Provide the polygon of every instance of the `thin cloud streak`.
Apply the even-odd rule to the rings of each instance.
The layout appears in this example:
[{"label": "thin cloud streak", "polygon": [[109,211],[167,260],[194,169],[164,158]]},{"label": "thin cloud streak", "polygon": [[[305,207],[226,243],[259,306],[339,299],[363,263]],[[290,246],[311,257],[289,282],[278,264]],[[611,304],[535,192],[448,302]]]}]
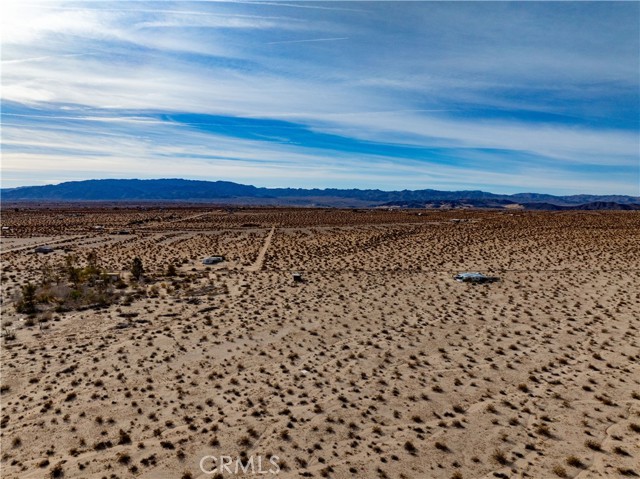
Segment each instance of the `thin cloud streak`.
[{"label": "thin cloud streak", "polygon": [[45,56],[28,58],[9,60],[3,60],[0,62],[4,65],[16,64],[30,62],[35,62],[48,60],[57,58],[74,57],[78,57],[90,55],[96,55],[91,53],[77,53],[75,54],[69,54],[49,55]]},{"label": "thin cloud streak", "polygon": [[303,43],[312,42],[320,42],[337,41],[348,40],[350,37],[336,37],[332,38],[319,38],[309,39],[293,40],[277,41],[267,42],[268,45],[283,44]]},{"label": "thin cloud streak", "polygon": [[[361,12],[364,10],[340,7],[329,7],[305,4],[304,2],[295,4],[275,2],[259,1],[233,0],[200,0],[203,1],[210,1],[214,3],[232,3],[262,6],[262,5],[271,6],[293,8],[299,8],[320,10],[350,12]],[[332,3],[332,0],[331,0],[327,3]]]}]

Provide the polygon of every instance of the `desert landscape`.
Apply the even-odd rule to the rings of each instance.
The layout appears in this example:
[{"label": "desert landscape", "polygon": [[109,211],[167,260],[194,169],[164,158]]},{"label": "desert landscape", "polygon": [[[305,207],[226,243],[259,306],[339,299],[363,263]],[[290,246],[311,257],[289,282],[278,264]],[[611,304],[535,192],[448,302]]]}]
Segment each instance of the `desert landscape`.
[{"label": "desert landscape", "polygon": [[[449,479],[474,478],[569,478],[636,477],[640,475],[640,218],[638,211],[540,211],[451,209],[443,210],[275,208],[158,204],[18,204],[2,204],[1,468],[3,478],[148,478],[275,477]],[[262,460],[265,471],[213,471],[210,457]],[[499,279],[483,285],[456,282],[452,276],[463,271],[479,272]],[[225,257],[219,264],[204,265],[201,260],[214,254]]]}]

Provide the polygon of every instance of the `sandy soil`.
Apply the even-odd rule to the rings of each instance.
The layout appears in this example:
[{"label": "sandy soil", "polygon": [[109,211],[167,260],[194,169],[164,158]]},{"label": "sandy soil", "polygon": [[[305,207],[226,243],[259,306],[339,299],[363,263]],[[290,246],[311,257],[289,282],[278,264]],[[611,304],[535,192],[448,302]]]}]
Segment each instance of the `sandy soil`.
[{"label": "sandy soil", "polygon": [[[2,235],[2,329],[3,333],[1,354],[2,478],[211,478],[198,466],[203,456],[255,457],[278,458],[279,474],[225,474],[221,477],[309,477],[354,478],[627,477],[640,475],[640,214],[632,212],[476,212],[472,211],[408,212],[292,209],[138,208],[30,208],[2,212]],[[148,277],[142,284],[130,283],[111,307],[41,313],[33,323],[14,309],[23,283],[42,281],[43,270],[58,270],[71,253],[82,263],[94,251],[105,271],[119,272],[128,284],[132,258],[141,257]],[[496,283],[476,286],[454,282],[451,275],[463,271],[482,271],[500,278]],[[208,268],[200,263],[204,256],[224,254],[226,262]],[[52,244],[56,252],[46,255],[32,254],[34,245]],[[178,276],[165,276],[168,264],[177,265]],[[303,272],[304,283],[292,282],[292,271]]]}]

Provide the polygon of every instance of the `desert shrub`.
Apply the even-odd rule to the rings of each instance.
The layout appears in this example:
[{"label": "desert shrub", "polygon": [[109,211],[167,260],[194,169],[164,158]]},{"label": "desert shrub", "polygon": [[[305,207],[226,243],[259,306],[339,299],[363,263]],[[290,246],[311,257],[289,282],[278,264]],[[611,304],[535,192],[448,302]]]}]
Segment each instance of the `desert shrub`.
[{"label": "desert shrub", "polygon": [[142,261],[139,257],[135,257],[132,263],[131,270],[132,277],[136,280],[140,280],[144,274],[144,269]]},{"label": "desert shrub", "polygon": [[64,476],[64,471],[62,467],[62,464],[58,463],[51,470],[49,474],[49,477],[53,479],[58,478],[60,478]]},{"label": "desert shrub", "polygon": [[602,448],[600,443],[596,441],[592,440],[588,440],[585,442],[585,446],[595,451],[602,451]]},{"label": "desert shrub", "polygon": [[584,467],[584,466],[583,462],[576,456],[574,455],[567,457],[566,462],[567,464],[573,467],[580,468]]},{"label": "desert shrub", "polygon": [[505,465],[509,462],[505,452],[499,449],[496,449],[493,453],[491,457],[493,461],[500,465]]},{"label": "desert shrub", "polygon": [[552,433],[549,427],[545,424],[541,424],[536,428],[536,432],[541,435],[547,437],[552,437]]},{"label": "desert shrub", "polygon": [[445,444],[441,442],[435,442],[434,446],[438,449],[445,452],[449,451],[449,447]]},{"label": "desert shrub", "polygon": [[120,445],[124,445],[131,444],[131,439],[128,433],[121,429],[119,431],[119,435],[118,444]]},{"label": "desert shrub", "polygon": [[619,469],[618,467],[618,473],[623,476],[630,477],[638,477],[638,475],[633,469],[620,467]]},{"label": "desert shrub", "polygon": [[557,465],[555,466],[554,466],[552,470],[555,475],[562,478],[566,478],[567,477],[567,473],[564,467]]},{"label": "desert shrub", "polygon": [[404,445],[404,449],[411,454],[414,455],[417,453],[417,449],[411,441],[406,441]]},{"label": "desert shrub", "polygon": [[37,288],[33,283],[28,283],[22,287],[21,292],[21,298],[16,306],[16,310],[20,313],[29,314],[33,314],[37,312],[36,305],[36,294]]},{"label": "desert shrub", "polygon": [[172,277],[177,275],[177,271],[175,265],[173,264],[169,264],[167,267],[166,276]]}]

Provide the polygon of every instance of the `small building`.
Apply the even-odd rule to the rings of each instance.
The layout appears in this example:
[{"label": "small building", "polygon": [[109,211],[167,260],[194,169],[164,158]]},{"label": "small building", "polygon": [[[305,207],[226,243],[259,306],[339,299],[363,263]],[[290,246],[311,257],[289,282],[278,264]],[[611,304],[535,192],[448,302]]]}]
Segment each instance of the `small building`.
[{"label": "small building", "polygon": [[477,272],[465,272],[454,275],[454,279],[459,282],[477,283],[481,283],[492,282],[496,280],[496,278],[489,277],[481,273]]},{"label": "small building", "polygon": [[122,279],[120,273],[116,272],[106,272],[108,273],[104,273],[105,279],[109,281],[110,282],[118,282]]},{"label": "small building", "polygon": [[202,260],[202,264],[207,265],[211,265],[219,263],[225,261],[225,260],[224,256],[211,256]]},{"label": "small building", "polygon": [[48,246],[39,246],[35,248],[34,253],[39,253],[46,254],[51,253],[55,250],[52,247]]},{"label": "small building", "polygon": [[303,282],[303,277],[301,273],[297,272],[296,272],[292,274],[293,281],[296,282]]}]

